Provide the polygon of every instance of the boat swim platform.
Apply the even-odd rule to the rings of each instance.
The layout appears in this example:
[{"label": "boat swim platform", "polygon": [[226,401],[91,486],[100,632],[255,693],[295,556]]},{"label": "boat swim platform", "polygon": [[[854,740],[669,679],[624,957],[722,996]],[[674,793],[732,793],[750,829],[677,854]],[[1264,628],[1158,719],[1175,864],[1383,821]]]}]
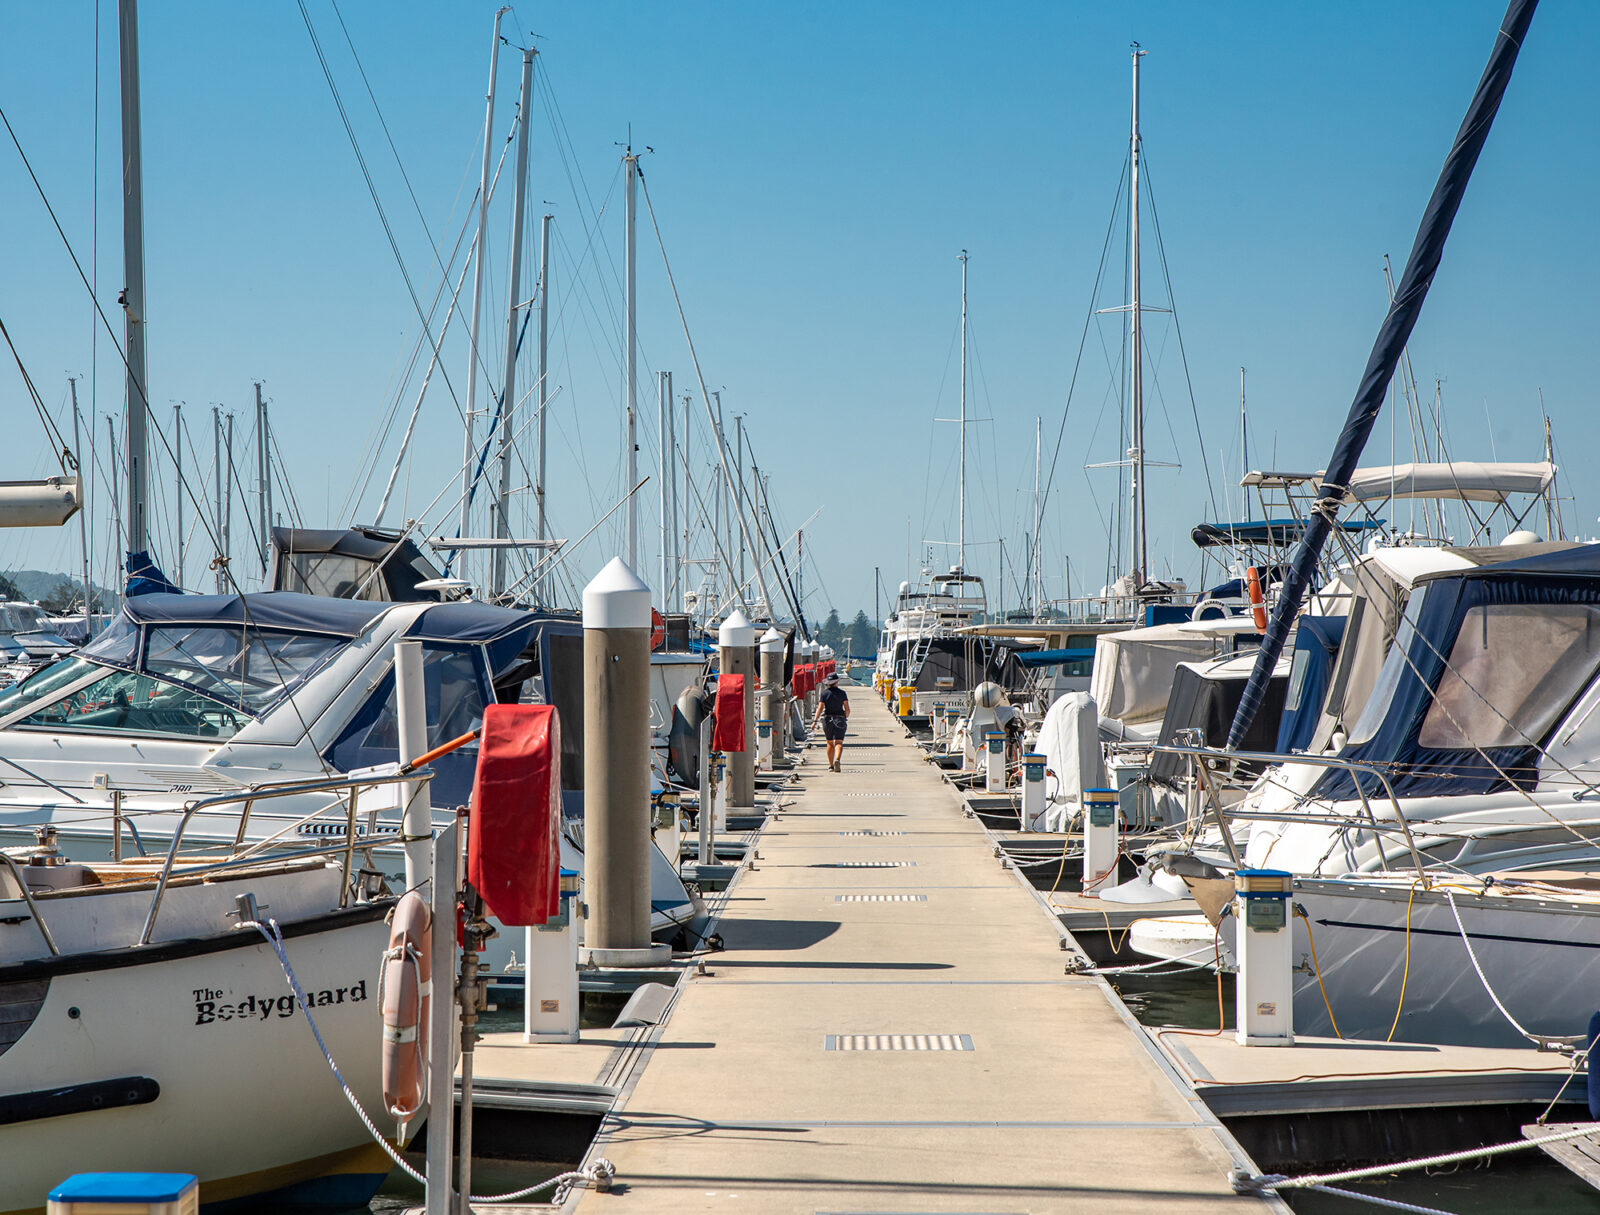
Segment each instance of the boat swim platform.
[{"label": "boat swim platform", "polygon": [[996,863],[984,831],[874,696],[856,694],[843,773],[826,771],[820,747],[807,751],[791,801],[771,813],[735,881],[715,902],[724,949],[679,965],[671,1002],[656,1026],[585,1033],[580,1044],[523,1046],[518,1035],[491,1036],[479,1050],[476,1069],[486,1086],[542,1088],[551,1101],[615,1095],[589,1153],[613,1162],[617,1179],[610,1192],[574,1191],[563,1206],[585,1212],[679,1212],[732,1208],[760,1212],[991,1212],[1288,1210],[1276,1197],[1238,1197],[1229,1187],[1228,1172],[1254,1164],[1099,977],[1065,974],[1070,938],[1016,873]]}]

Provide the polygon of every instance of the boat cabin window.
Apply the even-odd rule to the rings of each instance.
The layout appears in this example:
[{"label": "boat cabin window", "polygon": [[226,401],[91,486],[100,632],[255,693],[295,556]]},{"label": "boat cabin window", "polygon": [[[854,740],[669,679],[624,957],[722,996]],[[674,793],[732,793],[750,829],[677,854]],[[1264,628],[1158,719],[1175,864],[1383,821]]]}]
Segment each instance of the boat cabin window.
[{"label": "boat cabin window", "polygon": [[80,658],[66,659],[40,671],[22,683],[15,684],[0,693],[0,722],[14,716],[30,707],[56,699],[68,688],[99,672],[104,672],[104,668]]},{"label": "boat cabin window", "polygon": [[104,677],[47,703],[15,724],[55,731],[82,730],[97,733],[120,733],[227,739],[249,722],[250,716],[189,689],[130,671],[102,668],[76,660],[63,666],[80,666],[106,671]]},{"label": "boat cabin window", "polygon": [[1600,608],[1578,604],[1496,604],[1470,608],[1466,613],[1418,737],[1422,747],[1450,749],[1522,746],[1538,743],[1600,667]]},{"label": "boat cabin window", "polygon": [[151,675],[178,683],[223,701],[235,703],[257,717],[302,682],[322,662],[347,643],[345,639],[313,635],[268,632],[202,625],[150,627],[142,669]]},{"label": "boat cabin window", "polygon": [[[480,648],[444,647],[425,642],[423,661],[424,700],[427,723],[427,748],[433,748],[481,726],[488,693]],[[392,668],[326,753],[329,760],[344,771],[396,761],[399,754],[398,709]],[[471,791],[478,750],[475,742],[438,759],[433,765],[432,799],[435,805],[464,805]]]},{"label": "boat cabin window", "polygon": [[137,667],[139,652],[139,626],[124,616],[118,614],[81,652],[83,656],[109,665],[129,667]]},{"label": "boat cabin window", "polygon": [[1387,713],[1392,699],[1404,676],[1411,671],[1410,646],[1416,631],[1416,623],[1427,595],[1427,587],[1420,587],[1413,593],[1370,695],[1350,731],[1348,743],[1358,744],[1370,741],[1376,734]]},{"label": "boat cabin window", "polygon": [[386,587],[382,576],[374,576],[376,561],[335,553],[296,553],[281,554],[285,562],[281,589],[329,597],[381,601],[386,598]]}]

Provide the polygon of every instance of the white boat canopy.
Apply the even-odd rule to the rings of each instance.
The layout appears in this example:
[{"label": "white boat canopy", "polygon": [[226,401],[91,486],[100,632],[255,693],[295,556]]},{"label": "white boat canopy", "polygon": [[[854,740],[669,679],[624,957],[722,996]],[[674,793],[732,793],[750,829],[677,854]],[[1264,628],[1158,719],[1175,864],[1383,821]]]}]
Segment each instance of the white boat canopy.
[{"label": "white boat canopy", "polygon": [[1542,494],[1548,489],[1557,472],[1556,465],[1548,462],[1513,463],[1507,462],[1452,461],[1428,463],[1410,463],[1360,468],[1352,476],[1344,498],[1347,503],[1407,498],[1450,499],[1499,502],[1514,494]]}]

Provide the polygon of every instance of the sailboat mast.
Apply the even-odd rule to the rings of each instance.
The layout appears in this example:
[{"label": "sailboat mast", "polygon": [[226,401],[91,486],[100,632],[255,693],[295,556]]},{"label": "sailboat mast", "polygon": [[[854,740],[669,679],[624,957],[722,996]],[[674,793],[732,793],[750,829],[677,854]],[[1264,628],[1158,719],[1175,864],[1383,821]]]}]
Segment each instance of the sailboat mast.
[{"label": "sailboat mast", "polygon": [[267,421],[265,407],[261,398],[261,382],[254,382],[255,412],[257,437],[257,473],[259,482],[257,500],[259,524],[260,558],[263,577],[267,573],[270,548],[270,470]]},{"label": "sailboat mast", "polygon": [[964,570],[966,499],[967,352],[968,343],[967,338],[968,317],[967,312],[967,273],[968,253],[964,248],[957,257],[961,264],[961,338],[958,496],[958,568]]},{"label": "sailboat mast", "polygon": [[[499,482],[493,534],[503,540],[510,540],[509,513],[514,440],[515,384],[520,286],[528,152],[529,117],[535,49],[524,51],[519,105],[517,165],[513,208],[508,318],[501,410],[498,428]],[[497,597],[505,594],[509,550],[497,547],[493,552],[491,586],[493,595]]]},{"label": "sailboat mast", "polygon": [[[69,381],[71,396],[73,424],[73,448],[78,457],[81,503],[79,514],[80,542],[86,637],[93,632],[90,615],[92,596],[91,590],[90,559],[91,551],[87,520],[89,512],[89,486],[92,480],[91,472],[94,462],[92,457],[86,460],[81,444],[81,431],[80,412],[77,393],[77,376],[70,376]],[[93,444],[92,426],[89,440]],[[1548,442],[1548,423],[1546,429]]]},{"label": "sailboat mast", "polygon": [[1244,476],[1249,472],[1248,440],[1246,394],[1246,369],[1241,365],[1240,372],[1240,427],[1241,457],[1240,476],[1245,522],[1251,519],[1251,510],[1248,489],[1242,485]]},{"label": "sailboat mast", "polygon": [[[637,393],[636,200],[638,174],[638,160],[629,147],[625,156],[626,174],[626,367],[627,389],[626,444],[627,487],[630,491],[638,483],[636,417]],[[638,538],[639,506],[637,494],[630,494],[627,515],[627,550],[629,568],[638,569]]]},{"label": "sailboat mast", "polygon": [[[540,263],[538,289],[539,307],[538,387],[539,409],[537,424],[537,477],[535,489],[537,513],[537,538],[542,542],[548,539],[546,508],[546,457],[547,453],[546,430],[546,406],[548,399],[548,344],[550,227],[553,216],[546,214],[542,218]],[[542,575],[534,588],[535,600],[545,603],[544,580]]]},{"label": "sailboat mast", "polygon": [[660,515],[660,575],[659,594],[664,605],[670,605],[671,534],[673,529],[670,514],[670,467],[672,446],[671,433],[672,420],[670,372],[658,370],[659,505]]},{"label": "sailboat mast", "polygon": [[183,585],[184,561],[183,499],[184,491],[182,468],[182,417],[180,404],[174,404],[174,437],[173,446],[176,478],[175,495],[176,539],[176,568],[174,572],[174,580],[180,589]]},{"label": "sailboat mast", "polygon": [[120,0],[119,12],[122,95],[122,142],[124,173],[123,237],[126,380],[126,552],[140,552],[148,549],[146,514],[146,461],[148,406],[146,375],[140,100],[136,0]]},{"label": "sailboat mast", "polygon": [[1130,241],[1130,410],[1132,446],[1129,455],[1131,463],[1132,558],[1134,578],[1141,585],[1147,577],[1147,552],[1144,462],[1144,428],[1142,378],[1141,274],[1139,220],[1140,205],[1139,60],[1145,54],[1135,42],[1132,48],[1132,110],[1130,144],[1130,188],[1129,195]]},{"label": "sailboat mast", "polygon": [[[484,275],[484,255],[492,164],[494,116],[501,21],[510,6],[502,6],[495,15],[483,142],[483,151],[478,199],[479,207],[478,226],[474,244],[474,286],[470,323],[469,362],[459,528],[459,535],[465,537],[471,535],[471,507],[475,454],[475,427],[477,386],[479,378],[479,337],[485,290]],[[468,558],[464,552],[451,555],[460,558],[459,574],[464,576]]]},{"label": "sailboat mast", "polygon": [[1042,554],[1040,545],[1042,528],[1042,501],[1040,491],[1040,473],[1042,446],[1042,417],[1036,417],[1036,449],[1034,491],[1034,524],[1031,548],[1030,563],[1032,570],[1032,613],[1035,619],[1039,618],[1043,596],[1042,589]]}]

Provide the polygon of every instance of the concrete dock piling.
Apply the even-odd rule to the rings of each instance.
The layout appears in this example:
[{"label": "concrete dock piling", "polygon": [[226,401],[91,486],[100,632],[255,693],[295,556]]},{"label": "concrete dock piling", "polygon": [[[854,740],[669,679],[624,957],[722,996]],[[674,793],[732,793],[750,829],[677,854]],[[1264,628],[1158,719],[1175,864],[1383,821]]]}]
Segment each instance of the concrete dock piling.
[{"label": "concrete dock piling", "polygon": [[636,966],[667,960],[667,946],[652,947],[650,932],[650,741],[649,650],[651,623],[650,588],[619,558],[614,558],[583,591],[584,659],[585,880],[589,908],[584,957],[598,966]]}]

